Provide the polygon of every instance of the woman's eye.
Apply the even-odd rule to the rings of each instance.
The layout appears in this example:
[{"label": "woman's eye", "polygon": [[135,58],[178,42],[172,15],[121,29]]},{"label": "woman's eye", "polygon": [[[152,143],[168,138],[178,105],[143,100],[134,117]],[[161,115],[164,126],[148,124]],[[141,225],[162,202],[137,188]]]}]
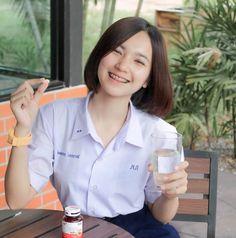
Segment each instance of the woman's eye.
[{"label": "woman's eye", "polygon": [[120,54],[121,56],[122,52],[118,49],[115,49],[114,52]]},{"label": "woman's eye", "polygon": [[141,65],[145,65],[145,63],[143,61],[139,60],[135,60],[135,62]]}]

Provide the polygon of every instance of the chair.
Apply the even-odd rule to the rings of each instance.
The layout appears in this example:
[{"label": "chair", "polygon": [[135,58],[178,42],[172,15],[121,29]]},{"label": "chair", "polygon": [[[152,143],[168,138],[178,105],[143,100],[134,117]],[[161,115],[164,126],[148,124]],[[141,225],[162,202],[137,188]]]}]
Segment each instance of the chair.
[{"label": "chair", "polygon": [[180,197],[180,203],[179,208],[174,220],[179,221],[204,222],[208,223],[207,224],[207,238],[215,238],[216,214],[217,190],[218,163],[217,154],[213,152],[203,151],[197,151],[185,150],[185,159],[189,162],[189,166],[187,170],[188,174],[188,186],[187,193]]}]

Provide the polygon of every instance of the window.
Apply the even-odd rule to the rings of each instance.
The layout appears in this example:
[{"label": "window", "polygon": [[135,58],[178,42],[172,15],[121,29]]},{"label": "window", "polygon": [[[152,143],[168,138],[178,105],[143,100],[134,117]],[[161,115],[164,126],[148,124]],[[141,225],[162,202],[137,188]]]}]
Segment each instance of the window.
[{"label": "window", "polygon": [[82,67],[82,0],[17,0],[10,1],[6,0],[1,0],[0,9],[0,101],[8,100],[11,92],[14,91],[19,84],[26,79],[30,78],[43,77],[50,79],[50,83],[49,90],[60,88],[67,86],[73,86],[82,83],[81,71]]}]

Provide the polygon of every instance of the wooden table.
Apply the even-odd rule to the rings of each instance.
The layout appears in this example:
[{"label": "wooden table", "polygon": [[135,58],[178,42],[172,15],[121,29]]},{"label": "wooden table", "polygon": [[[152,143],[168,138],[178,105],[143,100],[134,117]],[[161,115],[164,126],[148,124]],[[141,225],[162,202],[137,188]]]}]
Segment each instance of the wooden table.
[{"label": "wooden table", "polygon": [[[13,238],[40,238],[48,238],[52,237],[58,238],[62,237],[61,229],[61,225],[62,217],[64,213],[61,211],[50,210],[34,209],[26,209],[22,210],[0,210],[0,237]],[[102,219],[87,216],[83,216],[84,218],[84,238],[132,238],[133,236],[121,228]]]}]

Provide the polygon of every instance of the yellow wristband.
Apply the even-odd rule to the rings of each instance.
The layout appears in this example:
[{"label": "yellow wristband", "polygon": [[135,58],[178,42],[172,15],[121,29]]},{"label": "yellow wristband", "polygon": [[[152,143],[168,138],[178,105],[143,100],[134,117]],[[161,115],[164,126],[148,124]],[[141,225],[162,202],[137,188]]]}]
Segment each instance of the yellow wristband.
[{"label": "yellow wristband", "polygon": [[32,135],[31,133],[28,135],[24,137],[17,137],[14,135],[15,129],[13,128],[12,127],[9,131],[8,135],[8,139],[7,142],[13,146],[24,146],[30,144],[32,139]]}]

